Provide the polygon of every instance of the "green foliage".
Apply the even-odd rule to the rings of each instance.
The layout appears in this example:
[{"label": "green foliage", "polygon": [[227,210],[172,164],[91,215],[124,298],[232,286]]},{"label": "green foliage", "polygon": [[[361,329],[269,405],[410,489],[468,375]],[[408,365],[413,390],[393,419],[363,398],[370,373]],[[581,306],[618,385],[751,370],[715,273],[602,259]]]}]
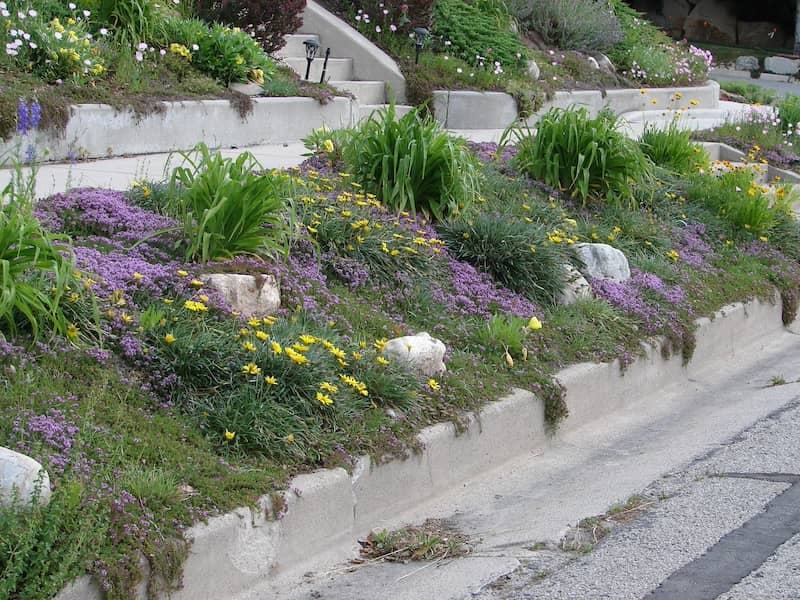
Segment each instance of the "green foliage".
[{"label": "green foliage", "polygon": [[120,43],[129,47],[138,43],[163,44],[169,42],[165,21],[169,14],[169,7],[172,2],[158,2],[154,0],[96,0],[93,15],[97,23],[112,28]]},{"label": "green foliage", "polygon": [[[19,11],[27,18],[19,19],[15,10],[4,22],[5,27],[0,27],[0,42],[5,48],[3,58],[11,60],[19,70],[32,73],[50,83],[69,81],[85,84],[95,79],[105,73],[106,68],[101,45],[91,36],[89,22],[76,10],[73,14],[62,22],[56,17],[51,20],[45,19],[43,15],[34,12],[35,16],[26,15],[26,11]],[[17,36],[10,36],[11,31],[19,32]],[[22,38],[23,33],[29,37],[28,41]]]},{"label": "green foliage", "polygon": [[508,0],[509,8],[526,29],[535,31],[549,44],[563,50],[575,50],[587,52],[596,51],[604,51],[611,47],[621,39],[622,35],[619,22],[605,0]]},{"label": "green foliage", "polygon": [[197,50],[192,52],[191,60],[193,65],[202,72],[226,85],[235,82],[245,82],[249,79],[262,82],[270,80],[275,75],[276,65],[264,52],[257,42],[243,31],[219,25],[210,26],[198,19],[170,19],[165,22],[170,41],[181,44],[188,49],[197,46]]},{"label": "green foliage", "polygon": [[570,253],[565,246],[549,242],[545,229],[542,225],[529,224],[522,220],[484,213],[480,213],[467,220],[456,220],[444,223],[440,227],[441,234],[451,253],[459,260],[463,260],[488,273],[500,284],[527,297],[536,302],[549,305],[555,304],[566,283],[565,263],[569,262]]},{"label": "green foliage", "polygon": [[776,91],[772,89],[763,87],[757,84],[740,81],[720,81],[720,87],[725,91],[743,97],[746,102],[750,104],[773,104],[776,99],[777,95]]},{"label": "green foliage", "polygon": [[515,159],[516,165],[525,173],[551,186],[565,190],[585,203],[590,197],[616,202],[634,203],[634,184],[650,175],[649,161],[636,144],[619,131],[617,117],[609,110],[603,110],[594,118],[589,118],[587,110],[582,108],[552,109],[542,116],[537,123],[535,136],[517,131],[519,151]]},{"label": "green foliage", "polygon": [[511,20],[508,13],[503,14],[504,5],[483,0],[468,3],[463,0],[439,0],[436,5],[434,34],[447,40],[451,45],[446,49],[469,63],[474,63],[476,56],[483,56],[490,65],[498,61],[505,70],[518,70],[525,65],[526,49],[511,28]]},{"label": "green foliage", "polygon": [[679,174],[688,174],[699,169],[707,169],[709,165],[708,153],[700,146],[692,142],[692,131],[681,127],[677,121],[673,119],[665,130],[655,125],[647,125],[639,141],[642,151],[656,164]]},{"label": "green foliage", "polygon": [[329,161],[332,166],[343,159],[343,151],[353,134],[353,130],[345,128],[332,130],[325,125],[312,131],[307,137],[303,138],[303,145],[309,152],[306,156],[323,156]]},{"label": "green foliage", "polygon": [[[263,168],[249,151],[242,153],[236,159],[224,158],[220,152],[213,153],[202,143],[195,148],[194,154],[182,154],[186,165],[174,169],[171,179],[172,193],[167,212],[182,221],[184,234],[187,241],[186,259],[203,262],[245,254],[256,256],[265,253],[284,253],[284,224],[281,212],[284,206],[286,175],[256,173]],[[176,192],[180,186],[182,193]]]},{"label": "green foliage", "polygon": [[754,181],[753,172],[747,167],[730,170],[718,176],[707,174],[696,174],[689,178],[686,185],[686,193],[687,199],[705,204],[709,208],[717,213],[740,233],[762,236],[766,235],[777,222],[778,214],[787,211],[784,192],[784,199],[770,197],[761,186]]},{"label": "green foliage", "polygon": [[469,151],[463,139],[454,137],[442,130],[439,124],[430,117],[421,115],[421,109],[416,109],[397,119],[394,105],[374,113],[369,119],[358,126],[343,150],[344,163],[356,180],[393,210],[420,213],[439,220],[450,214],[456,214],[472,202],[479,190],[479,173],[476,160]]},{"label": "green foliage", "polygon": [[60,304],[72,277],[73,269],[71,257],[64,255],[64,247],[58,244],[61,238],[43,231],[40,224],[25,207],[15,202],[3,207],[0,217],[0,273],[2,277],[0,285],[0,322],[6,332],[15,335],[23,323],[28,324],[35,338],[39,336],[43,327],[48,327],[62,334],[68,334],[68,324]]},{"label": "green foliage", "polygon": [[612,0],[612,7],[621,27],[622,37],[608,51],[608,56],[618,69],[625,70],[630,70],[634,62],[649,48],[653,51],[658,48],[672,43],[668,36],[639,13],[622,0]]},{"label": "green foliage", "polygon": [[30,600],[53,597],[71,580],[85,572],[94,548],[101,542],[106,526],[99,512],[99,507],[88,503],[81,485],[76,482],[55,489],[49,505],[43,506],[36,497],[30,508],[14,502],[11,506],[0,506],[0,597]]},{"label": "green foliage", "polygon": [[515,356],[520,356],[524,347],[526,335],[529,331],[526,327],[528,320],[519,317],[499,315],[494,315],[486,322],[484,327],[480,327],[476,330],[473,338],[476,343],[487,348],[491,348],[497,351],[506,351]]},{"label": "green foliage", "polygon": [[781,121],[781,125],[785,131],[795,131],[800,123],[800,95],[786,94],[777,104],[777,115]]}]

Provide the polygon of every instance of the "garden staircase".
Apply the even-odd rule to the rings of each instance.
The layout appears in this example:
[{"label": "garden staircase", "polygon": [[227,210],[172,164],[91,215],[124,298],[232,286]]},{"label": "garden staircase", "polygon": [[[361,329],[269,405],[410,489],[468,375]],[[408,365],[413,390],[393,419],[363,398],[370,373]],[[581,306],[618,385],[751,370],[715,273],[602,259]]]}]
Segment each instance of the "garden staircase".
[{"label": "garden staircase", "polygon": [[[337,89],[351,93],[359,103],[358,121],[367,118],[375,111],[388,106],[388,94],[386,81],[357,80],[354,75],[354,57],[336,57],[332,55],[328,60],[324,81]],[[286,44],[281,50],[275,53],[276,57],[282,59],[284,63],[295,71],[301,78],[305,77],[307,66],[304,42],[311,40],[321,43],[319,34],[300,33],[285,36]],[[312,62],[308,81],[319,82],[322,75],[325,47],[321,44],[318,55]],[[401,104],[396,106],[397,117],[410,111],[413,107]]]}]

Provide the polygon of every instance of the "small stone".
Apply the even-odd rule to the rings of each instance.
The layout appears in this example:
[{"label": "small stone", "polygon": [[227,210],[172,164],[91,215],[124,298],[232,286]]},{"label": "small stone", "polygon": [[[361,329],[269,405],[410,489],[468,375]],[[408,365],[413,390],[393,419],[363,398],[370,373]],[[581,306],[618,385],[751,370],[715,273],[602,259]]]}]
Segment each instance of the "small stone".
[{"label": "small stone", "polygon": [[445,345],[439,339],[432,338],[426,331],[413,336],[406,336],[392,339],[387,342],[382,353],[388,358],[406,363],[412,368],[425,375],[430,376],[443,373],[446,369],[443,361],[446,350]]},{"label": "small stone", "polygon": [[572,264],[567,264],[563,266],[566,273],[566,286],[560,293],[557,300],[559,305],[566,306],[573,304],[579,299],[594,298],[591,287],[583,275]]},{"label": "small stone", "polygon": [[30,503],[39,487],[39,505],[46,505],[49,501],[51,494],[49,476],[40,463],[25,455],[4,447],[0,447],[0,505],[10,505],[15,496],[22,502]]},{"label": "small stone", "polygon": [[758,71],[760,67],[759,64],[758,58],[754,56],[739,56],[736,60],[735,65],[735,69],[745,71]]},{"label": "small stone", "polygon": [[209,274],[199,277],[202,281],[219,292],[225,301],[232,309],[238,311],[244,316],[262,316],[274,314],[280,308],[280,287],[274,276],[267,274],[255,275],[233,274],[224,273],[222,274]]},{"label": "small stone", "polygon": [[584,276],[600,279],[609,279],[617,281],[626,281],[631,275],[628,260],[621,251],[607,244],[593,243],[583,243],[574,245],[578,256],[585,266],[579,270]]},{"label": "small stone", "polygon": [[534,80],[538,80],[540,75],[540,69],[537,63],[533,60],[528,60],[526,69],[529,76]]}]

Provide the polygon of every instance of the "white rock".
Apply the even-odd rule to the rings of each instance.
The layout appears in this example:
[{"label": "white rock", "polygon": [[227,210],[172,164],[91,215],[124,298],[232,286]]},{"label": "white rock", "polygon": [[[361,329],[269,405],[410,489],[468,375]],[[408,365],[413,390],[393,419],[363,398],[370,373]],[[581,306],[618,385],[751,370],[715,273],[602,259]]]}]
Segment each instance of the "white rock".
[{"label": "white rock", "polygon": [[771,57],[766,57],[764,60],[764,70],[773,73],[783,75],[794,75],[800,72],[800,59],[792,59],[776,56]]},{"label": "white rock", "polygon": [[10,505],[14,497],[15,491],[20,501],[26,503],[30,502],[35,493],[38,485],[40,486],[39,497],[39,504],[46,505],[49,501],[51,494],[49,476],[40,463],[25,455],[4,447],[0,447],[0,505]]},{"label": "white rock", "polygon": [[439,339],[432,338],[426,331],[413,336],[406,336],[392,339],[388,341],[384,348],[383,353],[388,358],[406,363],[414,369],[425,375],[429,376],[443,373],[446,369],[443,361],[446,350],[445,345]]},{"label": "white rock", "polygon": [[559,305],[566,306],[571,305],[579,299],[590,298],[594,297],[590,285],[582,274],[575,267],[570,264],[565,264],[564,269],[566,273],[566,277],[567,285],[560,293],[557,300]]},{"label": "white rock", "polygon": [[628,260],[621,251],[607,244],[593,243],[582,243],[575,245],[578,257],[586,265],[581,270],[582,274],[588,277],[621,281],[629,279],[631,275]]},{"label": "white rock", "polygon": [[589,55],[586,59],[590,66],[599,71],[600,67],[598,62],[594,57],[590,56]]},{"label": "white rock", "polygon": [[274,314],[280,306],[280,287],[274,276],[267,274],[255,275],[233,274],[223,273],[225,274],[207,274],[200,277],[202,281],[219,292],[232,309],[238,311],[245,316],[264,316]]}]

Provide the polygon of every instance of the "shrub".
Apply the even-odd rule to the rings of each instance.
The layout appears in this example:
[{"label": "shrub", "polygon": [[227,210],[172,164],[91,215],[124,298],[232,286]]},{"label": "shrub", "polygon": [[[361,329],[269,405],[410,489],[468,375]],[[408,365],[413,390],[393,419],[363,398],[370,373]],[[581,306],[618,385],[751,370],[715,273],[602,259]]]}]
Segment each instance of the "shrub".
[{"label": "shrub", "polygon": [[255,0],[196,0],[195,5],[196,14],[207,22],[222,23],[241,28],[253,37],[267,53],[273,53],[285,45],[284,36],[295,32],[302,24],[301,13],[305,7],[307,0],[279,0],[275,1]]},{"label": "shrub", "polygon": [[283,251],[283,223],[280,211],[284,205],[280,190],[282,176],[278,174],[262,175],[255,173],[262,168],[250,152],[244,152],[235,159],[225,158],[218,152],[214,154],[202,143],[195,148],[194,155],[182,154],[188,166],[177,167],[173,172],[170,184],[175,191],[179,185],[183,191],[174,195],[166,210],[181,221],[187,242],[186,259],[202,262],[244,254],[253,255]]},{"label": "shrub", "polygon": [[95,4],[94,14],[95,22],[113,29],[114,35],[118,37],[121,44],[129,46],[139,43],[163,44],[167,42],[167,32],[164,25],[171,3],[152,0],[98,0]]},{"label": "shrub", "polygon": [[508,0],[511,13],[515,15],[526,29],[535,31],[549,44],[564,50],[593,51],[604,51],[611,47],[622,38],[619,22],[604,0]]},{"label": "shrub", "polygon": [[767,194],[767,190],[754,181],[753,173],[748,166],[731,170],[716,176],[708,174],[698,174],[689,179],[686,194],[688,199],[705,204],[741,233],[758,236],[765,236],[777,223],[779,214],[787,211],[788,196],[785,190],[779,192],[774,200]]},{"label": "shrub", "polygon": [[21,71],[33,73],[50,83],[66,80],[72,80],[79,83],[86,83],[106,72],[100,44],[90,35],[87,19],[76,11],[62,23],[58,17],[46,21],[34,8],[20,13],[26,16],[23,20],[15,13],[5,21],[5,26],[0,28],[0,41],[5,47],[5,55],[15,62]]},{"label": "shrub", "polygon": [[692,142],[692,134],[691,130],[681,128],[673,119],[665,130],[653,125],[646,126],[640,140],[640,146],[643,152],[656,164],[680,174],[687,174],[702,168],[707,168],[709,161],[707,153],[698,145]]},{"label": "shrub", "polygon": [[656,48],[671,44],[671,39],[663,32],[622,0],[612,0],[612,7],[620,25],[622,36],[607,52],[609,58],[619,70],[630,70],[633,62],[643,48]]},{"label": "shrub", "polygon": [[361,16],[358,22],[360,28],[365,25],[370,26],[374,30],[374,25],[395,24],[400,32],[406,32],[416,27],[422,27],[431,28],[436,0],[409,0],[401,2],[386,2],[382,0],[334,0],[335,8],[341,12],[351,12]]},{"label": "shrub", "polygon": [[436,5],[435,35],[442,37],[449,45],[449,51],[469,63],[474,63],[477,56],[483,56],[490,65],[498,61],[504,69],[517,69],[523,65],[526,54],[526,50],[515,33],[511,29],[510,17],[507,12],[498,14],[490,11],[492,3],[487,0],[481,0],[468,4],[462,0],[439,0]]},{"label": "shrub", "polygon": [[591,197],[634,203],[634,184],[649,175],[650,167],[647,159],[636,143],[619,131],[617,117],[609,110],[603,110],[594,118],[589,118],[586,108],[551,109],[537,122],[536,135],[521,135],[518,145],[518,153],[514,161],[521,170],[551,186],[567,190],[571,195],[579,197],[585,203]]},{"label": "shrub", "polygon": [[479,173],[476,160],[469,151],[464,140],[449,135],[430,116],[421,116],[421,109],[415,109],[397,120],[394,105],[375,113],[358,127],[343,149],[345,165],[356,179],[393,210],[419,213],[437,219],[459,212],[475,197],[479,188]]},{"label": "shrub", "polygon": [[491,275],[495,281],[535,302],[553,305],[566,284],[565,263],[569,262],[570,252],[563,246],[549,241],[544,226],[539,226],[511,217],[481,213],[468,221],[462,220],[448,222],[440,226],[441,234],[451,253],[456,257]]},{"label": "shrub", "polygon": [[261,83],[272,78],[276,70],[276,65],[250,36],[242,31],[218,25],[209,26],[199,20],[172,19],[167,22],[167,32],[174,44],[180,44],[185,49],[190,51],[190,60],[199,71],[227,85],[233,82],[244,82],[250,79]]}]

